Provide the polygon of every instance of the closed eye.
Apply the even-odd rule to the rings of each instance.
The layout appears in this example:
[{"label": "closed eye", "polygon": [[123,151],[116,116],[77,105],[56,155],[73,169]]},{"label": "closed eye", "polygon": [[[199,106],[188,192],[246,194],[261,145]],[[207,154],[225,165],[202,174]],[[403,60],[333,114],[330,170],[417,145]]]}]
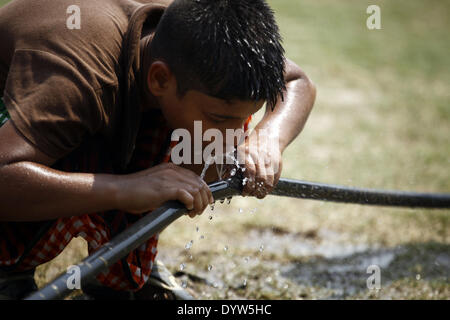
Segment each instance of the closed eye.
[{"label": "closed eye", "polygon": [[221,115],[212,113],[208,113],[209,118],[216,122],[223,122],[229,120],[236,120],[243,121],[246,120],[240,117],[238,117],[227,115]]},{"label": "closed eye", "polygon": [[208,116],[214,123],[222,123],[228,120],[229,120],[229,118],[218,115],[212,114],[209,113]]}]

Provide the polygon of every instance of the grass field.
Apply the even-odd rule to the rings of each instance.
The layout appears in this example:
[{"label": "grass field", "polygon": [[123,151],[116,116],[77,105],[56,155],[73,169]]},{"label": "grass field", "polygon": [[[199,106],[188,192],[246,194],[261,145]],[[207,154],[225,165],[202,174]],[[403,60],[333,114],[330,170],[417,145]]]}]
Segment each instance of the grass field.
[{"label": "grass field", "polygon": [[[360,187],[433,192],[450,192],[450,35],[450,2],[438,0],[426,1],[412,0],[382,1],[344,0],[338,2],[330,0],[271,0],[271,4],[275,11],[284,40],[287,56],[298,64],[316,84],[318,91],[316,104],[304,131],[285,153],[283,177]],[[343,298],[348,299],[372,298],[391,299],[450,299],[449,277],[450,265],[449,211],[416,210],[358,206],[268,197],[263,200],[236,198],[229,204],[218,204],[213,212],[207,212],[195,219],[181,218],[160,235],[159,257],[176,273],[183,262],[185,269],[178,273],[180,282],[187,281],[187,287],[202,299],[218,298],[297,299]],[[59,258],[39,268],[36,278],[41,286],[87,253],[84,243],[77,238]],[[381,7],[382,30],[366,29],[366,8],[372,3]],[[373,291],[366,288],[367,267],[373,263],[381,267],[381,290]],[[186,251],[185,246],[191,240],[195,241],[192,248]]]}]

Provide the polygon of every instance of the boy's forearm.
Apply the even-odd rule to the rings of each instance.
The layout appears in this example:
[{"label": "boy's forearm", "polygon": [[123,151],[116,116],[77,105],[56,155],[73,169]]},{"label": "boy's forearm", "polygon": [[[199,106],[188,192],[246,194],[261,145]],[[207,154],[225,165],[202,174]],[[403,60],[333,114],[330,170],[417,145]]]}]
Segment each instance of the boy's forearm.
[{"label": "boy's forearm", "polygon": [[0,221],[34,221],[47,220],[114,209],[116,187],[115,180],[118,176],[102,174],[67,173],[55,170],[33,162],[18,162],[18,163],[2,166],[0,170]]},{"label": "boy's forearm", "polygon": [[284,101],[279,100],[273,111],[268,108],[263,118],[256,127],[256,129],[266,129],[274,136],[278,136],[279,140],[279,144],[281,152],[294,140],[303,129],[315,102],[316,92],[316,88],[304,72],[299,69],[294,63],[287,67],[286,82],[286,90],[284,93]]}]

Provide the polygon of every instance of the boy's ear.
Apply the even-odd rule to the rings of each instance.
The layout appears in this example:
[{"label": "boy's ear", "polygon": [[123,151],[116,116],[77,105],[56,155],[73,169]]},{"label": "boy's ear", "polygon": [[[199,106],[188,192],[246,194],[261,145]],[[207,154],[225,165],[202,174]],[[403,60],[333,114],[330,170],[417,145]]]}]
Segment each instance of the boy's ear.
[{"label": "boy's ear", "polygon": [[167,92],[174,83],[175,78],[173,74],[170,70],[167,64],[161,61],[156,61],[151,64],[148,70],[147,77],[147,82],[148,90],[155,96],[161,96],[167,93]]}]

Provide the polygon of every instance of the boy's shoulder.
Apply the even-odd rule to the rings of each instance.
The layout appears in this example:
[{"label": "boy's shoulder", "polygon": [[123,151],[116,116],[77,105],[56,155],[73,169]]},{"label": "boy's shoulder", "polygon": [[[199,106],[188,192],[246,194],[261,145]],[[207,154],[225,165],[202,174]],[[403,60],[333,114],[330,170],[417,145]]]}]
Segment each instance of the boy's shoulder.
[{"label": "boy's shoulder", "polygon": [[[0,92],[3,96],[3,100],[16,127],[25,137],[41,150],[55,158],[59,158],[78,146],[88,133],[92,135],[100,130],[112,137],[127,124],[112,121],[116,116],[120,99],[115,98],[119,84],[120,70],[136,57],[136,49],[143,23],[149,19],[157,21],[165,8],[159,1],[101,0],[78,0],[76,5],[79,9],[79,29],[71,29],[67,27],[67,22],[77,11],[66,10],[75,3],[71,0],[16,0],[0,9]],[[123,85],[122,96],[129,96],[127,89],[130,85]],[[120,109],[133,109],[120,105]],[[122,61],[124,54],[129,61]],[[160,14],[152,14],[156,9]],[[131,67],[130,74],[136,71]],[[124,79],[136,79],[131,76]],[[114,128],[109,128],[115,123]]]}]

